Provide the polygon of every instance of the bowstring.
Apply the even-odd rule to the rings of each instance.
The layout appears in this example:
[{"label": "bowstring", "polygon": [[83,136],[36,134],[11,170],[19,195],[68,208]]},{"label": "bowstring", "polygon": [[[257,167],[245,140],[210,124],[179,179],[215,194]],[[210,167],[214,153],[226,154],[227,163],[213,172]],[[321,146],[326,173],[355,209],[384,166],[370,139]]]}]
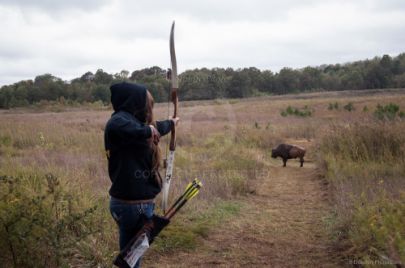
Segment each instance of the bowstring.
[{"label": "bowstring", "polygon": [[[170,99],[171,87],[170,85],[168,90],[167,107],[167,114],[166,118],[169,118],[170,114]],[[163,166],[167,167],[167,158],[168,154],[169,140],[169,136],[168,134],[166,138],[165,155],[165,165]],[[171,70],[169,70],[170,74],[171,76]]]}]

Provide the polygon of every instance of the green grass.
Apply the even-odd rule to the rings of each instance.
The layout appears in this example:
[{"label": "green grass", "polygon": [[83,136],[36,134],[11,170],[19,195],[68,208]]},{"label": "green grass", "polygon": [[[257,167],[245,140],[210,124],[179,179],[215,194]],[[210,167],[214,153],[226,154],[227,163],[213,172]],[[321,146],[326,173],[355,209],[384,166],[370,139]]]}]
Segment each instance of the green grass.
[{"label": "green grass", "polygon": [[346,104],[343,108],[348,111],[350,112],[355,110],[355,108],[352,102],[350,102]]},{"label": "green grass", "polygon": [[329,103],[328,108],[328,110],[335,110],[333,109],[338,110],[339,109],[339,105],[338,102],[333,102],[335,103]]},{"label": "green grass", "polygon": [[307,106],[302,107],[304,108],[298,108],[290,106],[289,105],[286,109],[280,112],[281,116],[285,117],[289,115],[292,115],[300,117],[308,117],[312,116],[312,110]]},{"label": "green grass", "polygon": [[212,206],[212,207],[200,214],[191,212],[187,215],[182,215],[181,217],[173,219],[173,223],[168,226],[159,236],[156,240],[153,247],[158,252],[171,252],[179,250],[194,250],[198,245],[201,238],[206,238],[210,231],[220,226],[232,217],[237,217],[242,206],[241,202],[231,201],[219,201]]},{"label": "green grass", "polygon": [[402,111],[400,111],[400,109],[399,105],[392,103],[387,104],[389,105],[382,105],[378,104],[374,112],[374,115],[377,119],[382,120],[387,120],[391,121],[399,117],[399,118],[403,118],[404,116],[404,112]]}]

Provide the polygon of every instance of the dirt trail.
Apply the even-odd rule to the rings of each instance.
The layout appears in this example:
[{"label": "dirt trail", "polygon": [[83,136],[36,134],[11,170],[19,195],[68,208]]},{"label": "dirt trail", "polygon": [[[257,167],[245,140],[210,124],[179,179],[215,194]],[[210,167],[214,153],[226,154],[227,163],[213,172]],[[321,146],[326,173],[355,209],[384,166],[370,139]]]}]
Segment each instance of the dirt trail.
[{"label": "dirt trail", "polygon": [[251,195],[241,200],[244,204],[239,216],[230,219],[219,228],[211,232],[208,238],[203,241],[203,245],[195,252],[180,252],[170,256],[161,256],[157,262],[159,267],[289,267],[338,267],[329,248],[323,217],[327,215],[328,210],[327,193],[314,164],[310,162],[305,163],[303,168],[299,168],[299,162],[291,160],[287,163],[287,167],[283,169],[281,159],[266,161],[269,172],[258,183],[256,194]]}]

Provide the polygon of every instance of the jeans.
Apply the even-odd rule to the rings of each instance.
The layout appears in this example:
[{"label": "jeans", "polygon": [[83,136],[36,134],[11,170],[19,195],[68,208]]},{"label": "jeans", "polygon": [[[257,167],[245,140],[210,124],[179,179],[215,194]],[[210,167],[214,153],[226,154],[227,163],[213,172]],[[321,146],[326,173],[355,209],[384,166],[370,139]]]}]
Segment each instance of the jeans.
[{"label": "jeans", "polygon": [[[150,202],[149,203],[133,204],[129,204],[116,199],[111,196],[110,203],[110,211],[112,216],[116,222],[119,228],[119,240],[120,250],[122,250],[137,233],[140,229],[140,220],[142,220],[142,215],[144,215],[148,218],[152,218],[154,210],[154,203]],[[140,267],[140,259],[135,266],[135,268]]]}]

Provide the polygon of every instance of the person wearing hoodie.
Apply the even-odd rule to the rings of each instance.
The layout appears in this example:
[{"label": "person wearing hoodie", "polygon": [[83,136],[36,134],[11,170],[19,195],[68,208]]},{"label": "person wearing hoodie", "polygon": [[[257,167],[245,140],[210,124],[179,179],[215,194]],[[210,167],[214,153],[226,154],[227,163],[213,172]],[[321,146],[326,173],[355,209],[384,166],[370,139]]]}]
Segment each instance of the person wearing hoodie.
[{"label": "person wearing hoodie", "polygon": [[[110,211],[119,228],[119,246],[121,251],[142,226],[142,217],[152,218],[154,209],[154,199],[161,190],[162,180],[159,173],[160,153],[158,145],[160,137],[170,132],[178,123],[178,118],[161,121],[153,121],[153,98],[150,93],[143,85],[123,82],[110,86],[111,100],[114,111],[105,128],[104,136],[105,146],[108,162],[108,172],[112,184],[109,190],[110,198]],[[139,267],[139,260],[135,267]]]}]

